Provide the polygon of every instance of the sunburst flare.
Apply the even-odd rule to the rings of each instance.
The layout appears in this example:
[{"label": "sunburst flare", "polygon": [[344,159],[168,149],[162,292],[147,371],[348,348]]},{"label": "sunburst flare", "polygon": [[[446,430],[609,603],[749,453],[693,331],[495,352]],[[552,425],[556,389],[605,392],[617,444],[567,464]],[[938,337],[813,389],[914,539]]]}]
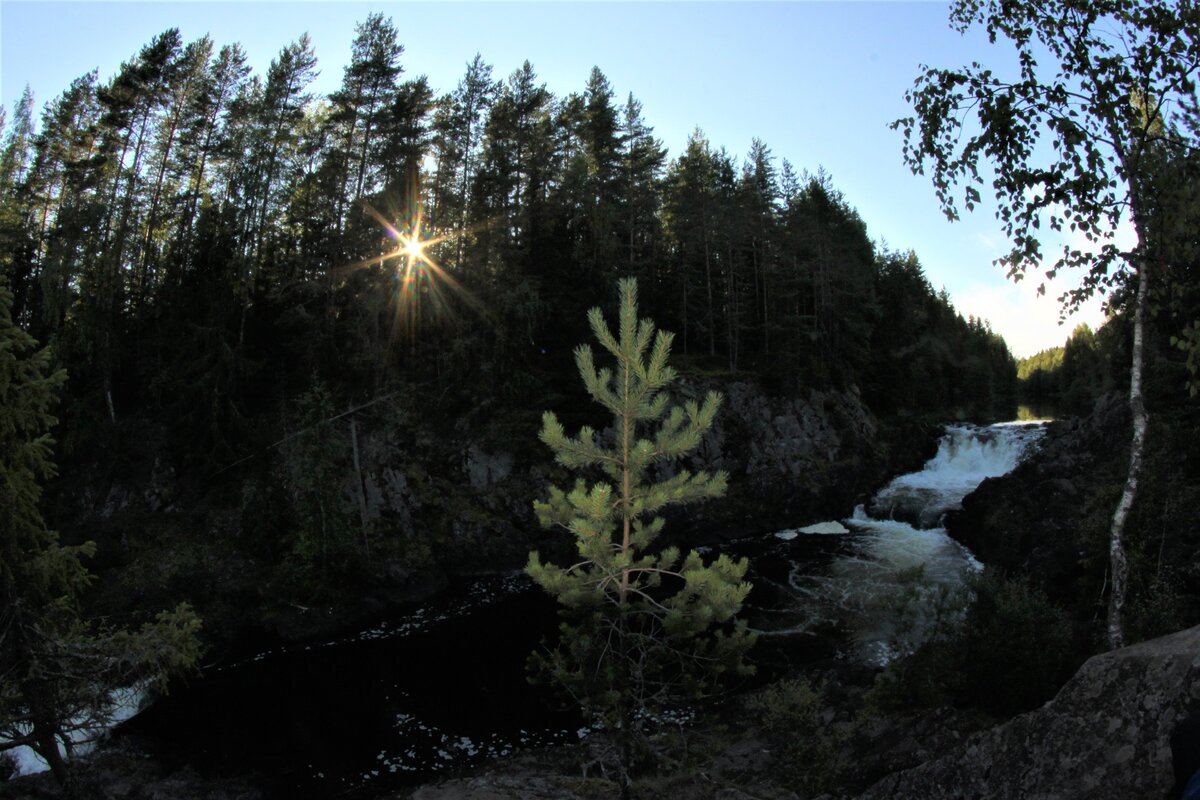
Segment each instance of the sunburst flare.
[{"label": "sunburst flare", "polygon": [[427,315],[449,316],[455,312],[449,301],[451,294],[483,317],[487,316],[482,304],[445,269],[435,259],[436,246],[450,238],[447,234],[431,234],[419,209],[412,215],[408,224],[394,224],[373,208],[368,207],[368,212],[384,229],[391,240],[395,242],[395,247],[372,260],[376,264],[390,268],[395,279],[393,339],[402,334],[415,339],[423,317]]}]

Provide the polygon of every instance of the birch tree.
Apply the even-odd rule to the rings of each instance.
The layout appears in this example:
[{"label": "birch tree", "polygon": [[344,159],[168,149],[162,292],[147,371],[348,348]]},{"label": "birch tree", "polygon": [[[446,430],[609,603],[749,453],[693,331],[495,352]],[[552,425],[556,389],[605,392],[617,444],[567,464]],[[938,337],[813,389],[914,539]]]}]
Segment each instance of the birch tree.
[{"label": "birch tree", "polygon": [[[982,26],[993,44],[1003,41],[1016,50],[1020,73],[1009,79],[978,63],[956,69],[925,67],[906,97],[916,113],[892,124],[904,134],[904,159],[916,174],[928,174],[947,217],[958,218],[960,202],[969,212],[979,203],[988,172],[1000,222],[1014,247],[1000,262],[1014,280],[1043,271],[1048,278],[1069,267],[1082,271],[1080,285],[1060,298],[1066,312],[1098,293],[1120,286],[1132,294],[1133,324],[1129,401],[1133,421],[1129,466],[1122,494],[1112,517],[1109,540],[1111,583],[1106,634],[1111,647],[1124,645],[1123,614],[1128,570],[1123,533],[1136,497],[1144,454],[1148,416],[1143,393],[1146,327],[1151,283],[1163,265],[1161,249],[1148,234],[1158,181],[1147,180],[1164,151],[1189,148],[1163,124],[1195,90],[1195,76],[1200,63],[1200,7],[1191,0],[959,0],[951,7],[951,25],[960,32]],[[1084,238],[1089,246],[1081,247],[1067,239],[1054,256],[1042,253],[1048,229],[1054,239],[1067,232]],[[1115,238],[1123,223],[1134,230],[1134,245],[1122,249]]]}]

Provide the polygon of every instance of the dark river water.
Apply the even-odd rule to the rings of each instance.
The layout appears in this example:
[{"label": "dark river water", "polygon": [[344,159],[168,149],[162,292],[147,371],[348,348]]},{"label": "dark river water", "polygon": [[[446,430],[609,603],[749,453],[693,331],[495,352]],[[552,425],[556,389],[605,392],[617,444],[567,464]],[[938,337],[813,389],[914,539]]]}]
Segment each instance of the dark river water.
[{"label": "dark river water", "polygon": [[[124,725],[120,733],[142,739],[169,767],[188,763],[208,774],[254,774],[271,797],[370,797],[532,745],[577,741],[588,733],[577,713],[558,706],[551,691],[527,682],[526,656],[556,631],[555,605],[522,575],[474,580],[385,624],[336,640],[288,646],[215,670],[157,702]],[[842,520],[817,530],[796,529],[732,543],[725,549],[751,559],[750,579],[756,584],[743,615],[761,637],[754,655],[767,675],[782,665],[833,656],[879,665],[911,647],[920,636],[920,591],[913,593],[913,574],[919,574],[921,589],[958,585],[979,563],[940,528],[942,515],[986,477],[1010,471],[1041,433],[1034,424],[987,427],[951,426],[936,455],[921,471],[897,478],[868,504]],[[901,627],[894,610],[903,604],[906,617]]]},{"label": "dark river water", "polygon": [[557,625],[553,603],[522,576],[478,580],[458,589],[454,599],[430,603],[400,618],[346,638],[271,651],[223,669],[210,671],[201,679],[159,701],[125,725],[121,733],[141,738],[170,766],[188,762],[207,774],[257,774],[271,797],[370,797],[394,787],[426,780],[438,773],[536,744],[579,740],[581,724],[578,714],[555,705],[545,688],[529,685],[524,660]]}]

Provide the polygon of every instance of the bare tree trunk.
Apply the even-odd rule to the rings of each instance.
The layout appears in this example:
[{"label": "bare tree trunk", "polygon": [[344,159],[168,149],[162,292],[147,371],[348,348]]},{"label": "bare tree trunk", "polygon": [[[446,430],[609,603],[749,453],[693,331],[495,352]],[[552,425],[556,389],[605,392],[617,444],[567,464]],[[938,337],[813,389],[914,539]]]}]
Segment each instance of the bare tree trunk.
[{"label": "bare tree trunk", "polygon": [[356,473],[356,486],[359,503],[360,517],[364,548],[364,552],[369,558],[370,554],[365,489],[360,460],[356,420],[355,415],[350,413],[350,426],[353,460]]},{"label": "bare tree trunk", "polygon": [[1148,418],[1142,388],[1144,357],[1144,335],[1149,276],[1149,259],[1142,257],[1138,272],[1138,286],[1135,308],[1129,397],[1133,432],[1127,478],[1120,500],[1114,513],[1110,530],[1110,560],[1112,576],[1112,587],[1109,597],[1107,628],[1108,645],[1114,649],[1124,646],[1123,616],[1128,568],[1123,539],[1126,522],[1135,499],[1142,467]]},{"label": "bare tree trunk", "polygon": [[736,372],[738,367],[738,360],[741,318],[740,312],[739,289],[736,263],[733,256],[732,243],[727,239],[726,250],[726,258],[728,266],[727,296],[728,300],[727,328],[730,372]]},{"label": "bare tree trunk", "polygon": [[708,334],[709,344],[709,356],[715,356],[715,319],[711,257],[708,228],[706,223],[704,235],[705,277],[707,300]]},{"label": "bare tree trunk", "polygon": [[369,145],[372,127],[371,120],[371,113],[376,110],[375,106],[381,86],[377,83],[372,86],[370,97],[367,104],[368,112],[365,118],[365,124],[355,191],[355,200],[363,196],[365,180],[369,156]]},{"label": "bare tree trunk", "polygon": [[689,300],[688,295],[687,269],[685,265],[681,270],[680,278],[680,283],[682,290],[682,304],[681,313],[683,333],[683,354],[685,365],[688,361],[689,349],[688,304]]},{"label": "bare tree trunk", "polygon": [[768,282],[765,259],[760,262],[758,240],[752,238],[752,256],[756,275],[761,273],[763,340],[763,355],[769,358],[770,348],[769,298]]},{"label": "bare tree trunk", "polygon": [[146,221],[146,228],[141,257],[141,265],[138,277],[138,297],[143,300],[148,292],[151,282],[151,255],[154,235],[157,231],[166,173],[179,128],[182,122],[183,112],[182,106],[190,90],[190,79],[181,90],[182,97],[177,97],[168,124],[167,137],[158,168],[150,207]]}]

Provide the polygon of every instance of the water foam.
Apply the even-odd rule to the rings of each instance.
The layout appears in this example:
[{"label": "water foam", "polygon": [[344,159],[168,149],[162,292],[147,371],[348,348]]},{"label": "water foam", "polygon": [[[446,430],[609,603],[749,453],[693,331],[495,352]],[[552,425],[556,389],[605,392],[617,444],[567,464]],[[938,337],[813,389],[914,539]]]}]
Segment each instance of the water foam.
[{"label": "water foam", "polygon": [[935,455],[920,471],[900,476],[883,488],[871,501],[870,509],[874,517],[899,517],[915,523],[922,528],[939,527],[946,512],[960,507],[962,500],[986,479],[1006,474],[1014,469],[1032,444],[1044,434],[1043,427],[1027,424],[1004,424],[985,427],[962,425],[948,426]]},{"label": "water foam", "polygon": [[[867,506],[858,506],[844,523],[851,531],[845,550],[822,569],[814,570],[811,564],[796,562],[787,581],[801,609],[811,619],[836,620],[851,637],[855,657],[869,663],[882,664],[912,649],[923,639],[954,593],[962,591],[967,576],[982,567],[966,547],[949,537],[941,523],[946,512],[954,508],[984,480],[1011,472],[1045,431],[1039,425],[1007,423],[985,427],[966,425],[948,426],[936,453],[920,471],[898,477],[882,489]],[[788,540],[800,531],[786,531]]]}]

